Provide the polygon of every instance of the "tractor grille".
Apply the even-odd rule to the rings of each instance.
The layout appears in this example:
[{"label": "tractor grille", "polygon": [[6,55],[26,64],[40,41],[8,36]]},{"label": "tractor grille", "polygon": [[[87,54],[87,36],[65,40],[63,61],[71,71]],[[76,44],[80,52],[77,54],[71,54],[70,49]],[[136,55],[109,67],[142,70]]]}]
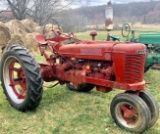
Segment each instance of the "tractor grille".
[{"label": "tractor grille", "polygon": [[126,83],[134,83],[139,82],[143,80],[144,70],[145,55],[141,55],[140,54],[136,55],[126,55],[125,58],[125,73],[124,77],[126,78],[124,78]]}]

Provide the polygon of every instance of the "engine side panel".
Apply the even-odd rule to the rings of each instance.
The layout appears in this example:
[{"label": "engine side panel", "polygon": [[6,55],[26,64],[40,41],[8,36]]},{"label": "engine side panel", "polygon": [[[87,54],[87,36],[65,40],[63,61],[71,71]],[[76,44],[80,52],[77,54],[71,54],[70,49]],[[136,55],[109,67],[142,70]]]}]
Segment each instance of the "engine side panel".
[{"label": "engine side panel", "polygon": [[114,44],[115,43],[102,44],[104,43],[99,44],[93,43],[95,44],[75,44],[65,45],[61,47],[60,46],[59,53],[63,56],[73,58],[87,59],[100,60],[111,60],[111,56],[112,48]]}]

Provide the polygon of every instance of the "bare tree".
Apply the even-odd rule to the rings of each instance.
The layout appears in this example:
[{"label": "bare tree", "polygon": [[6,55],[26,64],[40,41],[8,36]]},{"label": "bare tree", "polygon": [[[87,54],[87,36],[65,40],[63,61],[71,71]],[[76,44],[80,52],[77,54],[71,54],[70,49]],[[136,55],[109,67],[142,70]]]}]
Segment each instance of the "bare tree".
[{"label": "bare tree", "polygon": [[55,16],[59,13],[58,12],[62,10],[66,7],[70,5],[73,1],[64,2],[63,0],[44,0],[46,1],[42,0],[36,0],[33,7],[30,11],[29,15],[33,18],[35,22],[37,22],[41,25],[52,20],[52,17],[57,17]]},{"label": "bare tree", "polygon": [[7,3],[10,8],[10,9],[12,12],[14,17],[19,20],[25,19],[27,15],[28,7],[28,6],[30,2],[30,0],[7,0]]},{"label": "bare tree", "polygon": [[29,17],[33,19],[33,20],[41,25],[47,22],[60,11],[71,5],[71,3],[75,0],[5,0],[5,1],[8,6],[10,10],[13,14],[14,17],[19,20],[26,19],[24,18]]}]

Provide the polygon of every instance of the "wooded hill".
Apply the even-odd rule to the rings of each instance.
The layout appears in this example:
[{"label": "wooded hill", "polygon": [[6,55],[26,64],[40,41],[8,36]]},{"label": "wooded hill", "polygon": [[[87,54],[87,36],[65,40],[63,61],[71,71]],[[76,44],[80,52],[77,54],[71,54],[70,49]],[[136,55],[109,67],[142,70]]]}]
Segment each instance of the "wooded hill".
[{"label": "wooded hill", "polygon": [[[101,5],[103,6],[99,6],[87,7],[87,6],[76,9],[74,9],[62,10],[57,13],[53,15],[48,19],[47,18],[47,23],[51,23],[53,22],[53,18],[57,20],[64,30],[66,32],[79,32],[81,31],[93,29],[93,26],[98,28],[104,30],[105,12],[106,5]],[[160,1],[155,1],[151,2],[134,2],[126,4],[113,4],[114,16],[114,24],[115,26],[119,24],[120,23],[129,22],[133,24],[136,22],[140,22],[146,24],[154,24],[159,23],[160,25]],[[0,21],[5,22],[10,21],[8,20],[14,19],[12,12],[4,12],[0,14]],[[48,14],[43,14],[43,21],[47,15]],[[27,19],[34,19],[29,16],[26,16]],[[44,25],[45,23],[41,24],[39,25]]]},{"label": "wooded hill", "polygon": [[[121,23],[127,22],[131,22],[133,24],[136,22],[140,22],[146,24],[151,24],[160,23],[160,3],[159,1],[156,1],[152,2],[134,2],[126,4],[113,4],[114,16],[114,23],[115,25]],[[101,5],[103,6],[86,7],[78,8],[80,9],[69,10],[62,13],[61,14],[60,21],[63,26],[67,26],[66,29],[68,31],[67,29],[73,29],[74,26],[78,26],[76,27],[78,31],[83,29],[84,26],[89,25],[97,25],[104,24],[105,16],[105,11],[106,5]]]},{"label": "wooded hill", "polygon": [[[160,18],[158,15],[157,17],[158,13],[160,16],[160,2],[158,1],[154,1],[156,2],[134,2],[126,4],[113,4],[114,17],[119,18],[120,21],[123,21],[125,17],[126,20],[130,20],[130,18],[135,17],[138,19],[134,21],[139,21],[139,19],[143,22],[145,17],[145,22],[143,23],[160,23],[160,19],[157,18]],[[78,9],[74,10],[77,14],[86,16],[89,20],[93,20],[94,19],[96,15],[103,16],[104,18],[104,13],[106,6],[107,5],[102,5],[104,6],[87,7],[85,7]],[[155,17],[151,17],[152,14]]]}]

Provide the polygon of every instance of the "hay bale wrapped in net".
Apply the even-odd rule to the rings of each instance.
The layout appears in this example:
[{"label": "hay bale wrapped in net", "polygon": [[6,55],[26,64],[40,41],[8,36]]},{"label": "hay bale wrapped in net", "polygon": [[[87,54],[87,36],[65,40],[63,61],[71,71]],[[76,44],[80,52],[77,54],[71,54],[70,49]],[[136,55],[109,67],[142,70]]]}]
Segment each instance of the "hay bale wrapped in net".
[{"label": "hay bale wrapped in net", "polygon": [[13,34],[12,33],[11,38],[8,43],[8,46],[13,45],[20,45],[24,46],[24,42],[21,36],[16,34]]},{"label": "hay bale wrapped in net", "polygon": [[11,35],[9,29],[4,23],[0,22],[0,48],[2,49],[7,45],[9,40],[11,39]]},{"label": "hay bale wrapped in net", "polygon": [[34,38],[35,36],[36,35],[40,33],[36,32],[32,32],[34,33],[30,33],[26,34],[25,39],[24,37],[25,41],[26,42],[24,42],[26,47],[29,49],[34,51],[38,51],[38,45],[36,44],[38,44],[35,40]]},{"label": "hay bale wrapped in net", "polygon": [[10,30],[12,34],[21,35],[23,36],[27,34],[25,33],[30,33],[31,31],[24,26],[20,21],[16,20],[12,20],[4,24],[10,29],[8,30]]},{"label": "hay bale wrapped in net", "polygon": [[35,32],[35,28],[39,26],[38,24],[31,20],[27,19],[23,20],[21,22],[26,28],[27,29],[31,32]]}]

